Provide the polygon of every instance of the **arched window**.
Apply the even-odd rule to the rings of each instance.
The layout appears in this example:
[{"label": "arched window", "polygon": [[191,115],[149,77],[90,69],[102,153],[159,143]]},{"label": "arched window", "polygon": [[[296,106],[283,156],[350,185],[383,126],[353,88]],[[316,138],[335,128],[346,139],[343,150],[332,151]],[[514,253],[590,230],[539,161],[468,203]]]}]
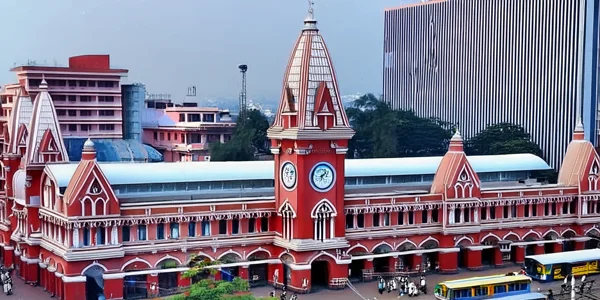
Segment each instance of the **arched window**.
[{"label": "arched window", "polygon": [[52,202],[53,204],[52,186],[51,182],[49,178],[46,178],[43,189],[43,195],[44,199],[43,200],[43,204],[45,208],[52,209],[53,207]]},{"label": "arched window", "polygon": [[330,239],[335,237],[334,226],[334,218],[337,214],[332,204],[328,200],[324,199],[319,202],[313,209],[311,216],[314,220],[314,239],[319,241],[323,241],[328,238],[327,234],[329,231],[329,237]]},{"label": "arched window", "polygon": [[279,214],[282,218],[282,235],[283,239],[288,240],[293,240],[293,219],[297,216],[291,205],[286,200],[279,210]]}]

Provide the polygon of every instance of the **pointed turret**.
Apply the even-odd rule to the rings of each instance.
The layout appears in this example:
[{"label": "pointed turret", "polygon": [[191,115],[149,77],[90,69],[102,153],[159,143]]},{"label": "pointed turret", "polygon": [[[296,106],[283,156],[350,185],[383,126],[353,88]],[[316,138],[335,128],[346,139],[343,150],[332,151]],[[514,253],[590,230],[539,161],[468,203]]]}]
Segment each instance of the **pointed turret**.
[{"label": "pointed turret", "polygon": [[431,187],[431,193],[438,194],[444,194],[448,199],[457,198],[478,198],[480,195],[480,180],[470,164],[464,151],[463,138],[457,128],[450,141],[448,151],[442,159],[434,177],[433,183]]},{"label": "pointed turret", "polygon": [[8,151],[11,154],[17,154],[22,155],[20,148],[25,148],[29,132],[29,125],[32,117],[33,105],[29,95],[25,88],[21,86],[16,93],[10,121],[8,123],[8,132],[10,140],[9,142]]},{"label": "pointed turret", "polygon": [[273,125],[268,131],[268,135],[271,139],[318,140],[350,139],[355,134],[351,128],[341,100],[334,68],[324,40],[320,34],[311,4],[308,15],[304,21],[304,25],[293,49],[285,73],[282,94],[278,110]]},{"label": "pointed turret", "polygon": [[30,133],[27,142],[27,152],[23,162],[27,165],[43,164],[47,162],[68,162],[68,155],[62,137],[58,120],[52,98],[48,92],[48,86],[44,78],[39,86],[40,90],[33,104],[32,116],[30,122],[29,129]]},{"label": "pointed turret", "polygon": [[589,183],[588,178],[590,176],[598,176],[599,164],[599,160],[598,155],[593,145],[588,141],[584,139],[584,128],[580,118],[579,117],[573,133],[573,139],[569,144],[559,172],[558,180],[558,184],[568,186],[580,186],[582,191],[587,191]]}]

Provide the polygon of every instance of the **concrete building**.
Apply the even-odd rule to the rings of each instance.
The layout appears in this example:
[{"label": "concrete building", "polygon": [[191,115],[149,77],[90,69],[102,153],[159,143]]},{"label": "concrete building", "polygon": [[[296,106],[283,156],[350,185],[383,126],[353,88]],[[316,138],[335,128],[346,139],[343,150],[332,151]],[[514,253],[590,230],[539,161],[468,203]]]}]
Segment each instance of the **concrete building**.
[{"label": "concrete building", "polygon": [[146,89],[143,84],[124,84],[121,86],[122,90],[123,118],[123,138],[135,140],[142,142],[142,119],[145,101]]},{"label": "concrete building", "polygon": [[149,163],[98,163],[96,146],[90,139],[84,143],[80,163],[69,163],[52,100],[43,80],[34,102],[22,88],[16,96],[10,126],[4,127],[0,190],[0,257],[5,265],[15,265],[17,276],[32,284],[38,284],[58,299],[77,300],[84,294],[86,275],[100,275],[107,299],[150,298],[202,278],[186,279],[181,276],[197,259],[220,260],[218,278],[229,280],[234,276],[250,279],[253,285],[286,285],[293,291],[311,291],[318,287],[343,288],[349,276],[368,280],[384,272],[420,271],[438,266],[441,272],[457,272],[459,267],[471,269],[523,262],[525,255],[598,247],[600,212],[600,159],[592,144],[584,139],[583,124],[577,124],[559,173],[558,184],[537,183],[532,174],[551,167],[540,158],[529,154],[467,157],[463,151],[463,140],[458,132],[453,136],[447,154],[442,157],[373,159],[345,159],[348,142],[354,134],[343,109],[331,57],[311,13],[304,23],[285,72],[280,104],[273,126],[268,130],[274,161]]},{"label": "concrete building", "polygon": [[412,109],[418,116],[435,117],[458,124],[466,138],[470,138],[489,125],[504,122],[514,123],[522,126],[531,134],[533,141],[540,145],[548,162],[558,170],[578,117],[583,117],[586,139],[596,145],[599,123],[597,102],[598,96],[598,0],[548,1],[544,0],[514,1],[437,0],[385,10],[384,41],[383,92],[384,100],[390,103],[394,109]]}]

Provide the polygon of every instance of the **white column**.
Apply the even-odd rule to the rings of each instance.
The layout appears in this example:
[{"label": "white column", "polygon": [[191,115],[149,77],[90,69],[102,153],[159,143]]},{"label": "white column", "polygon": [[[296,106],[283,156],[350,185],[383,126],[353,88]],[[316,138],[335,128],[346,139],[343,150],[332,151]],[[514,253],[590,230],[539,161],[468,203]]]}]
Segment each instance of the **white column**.
[{"label": "white column", "polygon": [[318,240],[319,236],[318,235],[318,218],[315,218],[314,221],[314,239],[317,240]]},{"label": "white column", "polygon": [[334,217],[330,216],[330,239],[333,239],[335,236],[334,219]]},{"label": "white column", "polygon": [[293,239],[293,235],[294,227],[293,219],[290,215],[289,221],[290,223],[289,229],[290,227],[289,232],[289,240],[292,240]]},{"label": "white column", "polygon": [[460,222],[461,224],[465,222],[464,213],[465,213],[465,209],[463,208],[461,208],[460,211]]},{"label": "white column", "polygon": [[355,213],[353,216],[353,227],[354,229],[358,228],[357,223],[357,216]]}]

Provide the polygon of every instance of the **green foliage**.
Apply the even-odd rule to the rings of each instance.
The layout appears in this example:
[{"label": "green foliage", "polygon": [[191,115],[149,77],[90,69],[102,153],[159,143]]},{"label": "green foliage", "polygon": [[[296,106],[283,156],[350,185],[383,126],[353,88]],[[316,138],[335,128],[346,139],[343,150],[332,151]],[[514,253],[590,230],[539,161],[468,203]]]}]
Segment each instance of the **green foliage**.
[{"label": "green foliage", "polygon": [[[193,255],[190,260],[190,269],[185,272],[182,277],[185,278],[192,278],[198,275],[205,273],[213,275],[217,273],[217,269],[213,268],[207,268],[207,267],[220,264],[220,261],[212,261],[209,259],[198,260],[199,256]],[[215,285],[213,281],[209,279],[206,279],[199,282],[208,285],[212,284]]]},{"label": "green foliage", "polygon": [[530,134],[526,132],[523,127],[509,123],[500,123],[491,125],[467,141],[465,145],[465,151],[467,155],[492,155],[509,154],[530,153],[540,157],[544,156],[539,146],[531,140]]},{"label": "green foliage", "polygon": [[211,161],[243,161],[254,160],[256,154],[263,154],[268,153],[269,148],[266,133],[269,123],[265,116],[258,110],[250,110],[245,113],[245,118],[241,118],[237,120],[236,127],[230,140],[225,143],[221,143],[217,142],[210,145]]},{"label": "green foliage", "polygon": [[395,111],[386,103],[382,101],[372,94],[367,94],[354,101],[353,107],[347,109],[347,114],[356,133],[349,145],[348,157],[352,158],[356,156],[363,158],[436,156],[446,154],[448,142],[451,136],[450,124],[437,119],[423,118],[417,116],[411,111]]},{"label": "green foliage", "polygon": [[245,280],[239,277],[235,277],[232,282],[234,289],[235,292],[244,292],[249,290],[250,288],[248,281]]},{"label": "green foliage", "polygon": [[168,298],[166,299],[168,300],[186,300],[186,296],[184,295],[174,295],[176,296],[172,296]]}]

